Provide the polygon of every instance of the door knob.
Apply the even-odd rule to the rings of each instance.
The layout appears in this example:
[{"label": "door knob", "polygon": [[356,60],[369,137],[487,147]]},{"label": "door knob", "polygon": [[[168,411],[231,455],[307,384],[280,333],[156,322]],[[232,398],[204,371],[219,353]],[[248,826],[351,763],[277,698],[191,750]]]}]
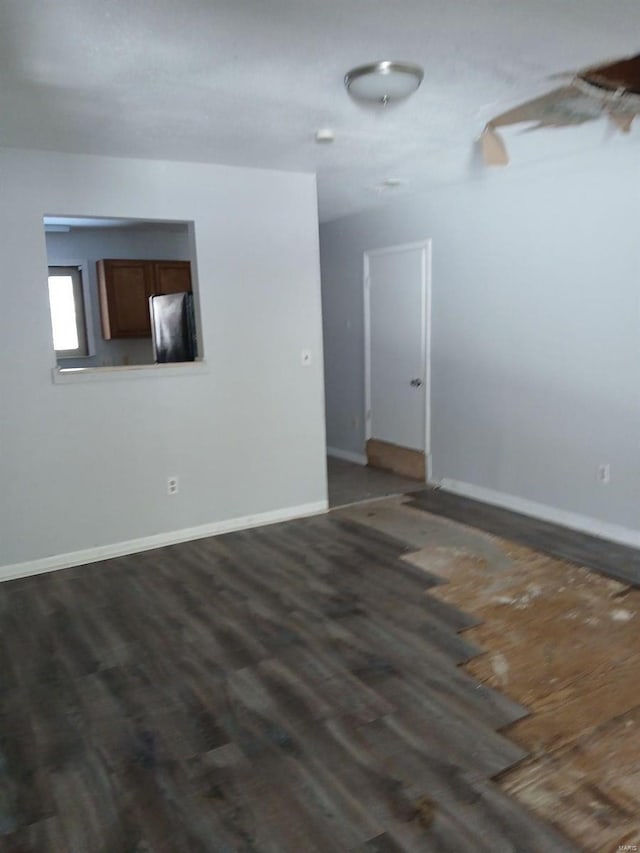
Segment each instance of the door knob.
[{"label": "door knob", "polygon": [[410,385],[413,387],[419,388],[423,385],[423,381],[419,378],[415,378],[410,381]]}]

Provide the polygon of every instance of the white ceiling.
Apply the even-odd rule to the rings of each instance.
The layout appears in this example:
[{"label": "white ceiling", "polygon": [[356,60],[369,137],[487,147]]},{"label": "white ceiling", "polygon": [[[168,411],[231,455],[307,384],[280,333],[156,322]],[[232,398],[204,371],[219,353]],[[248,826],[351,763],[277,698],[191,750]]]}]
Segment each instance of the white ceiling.
[{"label": "white ceiling", "polygon": [[[386,202],[388,198],[467,177],[473,161],[473,144],[488,118],[556,84],[547,79],[551,74],[634,53],[640,49],[640,3],[636,0],[320,0],[26,0],[0,0],[0,145],[123,156],[199,161],[317,172],[321,218],[325,220]],[[379,59],[402,59],[422,64],[426,73],[421,89],[409,101],[391,108],[367,108],[352,101],[343,88],[343,75],[352,66]],[[528,136],[557,134],[559,153],[599,142],[600,137],[582,129],[543,131]],[[314,143],[316,129],[333,127],[337,139],[331,146]],[[536,159],[537,144],[527,140],[521,161]],[[373,187],[388,178],[401,178],[402,185],[382,191]],[[640,145],[637,129],[629,144]]]}]

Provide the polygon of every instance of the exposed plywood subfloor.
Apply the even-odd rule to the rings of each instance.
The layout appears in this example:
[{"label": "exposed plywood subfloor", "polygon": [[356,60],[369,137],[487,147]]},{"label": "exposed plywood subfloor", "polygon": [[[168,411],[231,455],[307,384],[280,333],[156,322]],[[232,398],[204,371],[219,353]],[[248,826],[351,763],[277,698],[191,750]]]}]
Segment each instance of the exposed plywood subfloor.
[{"label": "exposed plywood subfloor", "polygon": [[420,451],[380,440],[371,438],[366,441],[366,453],[369,466],[387,471],[425,483],[426,475],[426,460],[424,451]]},{"label": "exposed plywood subfloor", "polygon": [[401,498],[343,511],[351,518],[402,539],[419,550],[404,558],[450,581],[437,589],[436,596],[484,620],[464,635],[487,652],[466,664],[466,669],[479,681],[502,690],[532,711],[531,715],[508,728],[508,736],[531,753],[529,758],[501,778],[500,786],[590,851],[612,851],[623,845],[640,843],[640,591],[519,545],[404,506]]}]

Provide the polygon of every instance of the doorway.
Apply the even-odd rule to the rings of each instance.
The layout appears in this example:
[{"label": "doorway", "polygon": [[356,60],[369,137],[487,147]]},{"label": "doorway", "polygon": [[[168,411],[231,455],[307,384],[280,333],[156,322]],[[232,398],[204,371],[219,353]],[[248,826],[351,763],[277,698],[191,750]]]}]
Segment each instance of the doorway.
[{"label": "doorway", "polygon": [[430,336],[431,294],[431,240],[420,242],[367,251],[364,256],[365,398],[366,449],[368,465],[388,470],[425,482],[430,478]]}]

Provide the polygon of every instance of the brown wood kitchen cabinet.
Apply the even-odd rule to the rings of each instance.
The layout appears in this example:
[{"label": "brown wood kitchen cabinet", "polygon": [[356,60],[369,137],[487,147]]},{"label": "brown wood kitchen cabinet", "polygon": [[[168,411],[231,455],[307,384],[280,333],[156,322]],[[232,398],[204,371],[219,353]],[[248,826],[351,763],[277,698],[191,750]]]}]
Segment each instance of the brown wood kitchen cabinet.
[{"label": "brown wood kitchen cabinet", "polygon": [[190,262],[116,259],[104,259],[97,262],[97,270],[103,337],[107,340],[122,338],[142,338],[151,336],[149,308],[149,297],[153,295],[191,291]]}]

